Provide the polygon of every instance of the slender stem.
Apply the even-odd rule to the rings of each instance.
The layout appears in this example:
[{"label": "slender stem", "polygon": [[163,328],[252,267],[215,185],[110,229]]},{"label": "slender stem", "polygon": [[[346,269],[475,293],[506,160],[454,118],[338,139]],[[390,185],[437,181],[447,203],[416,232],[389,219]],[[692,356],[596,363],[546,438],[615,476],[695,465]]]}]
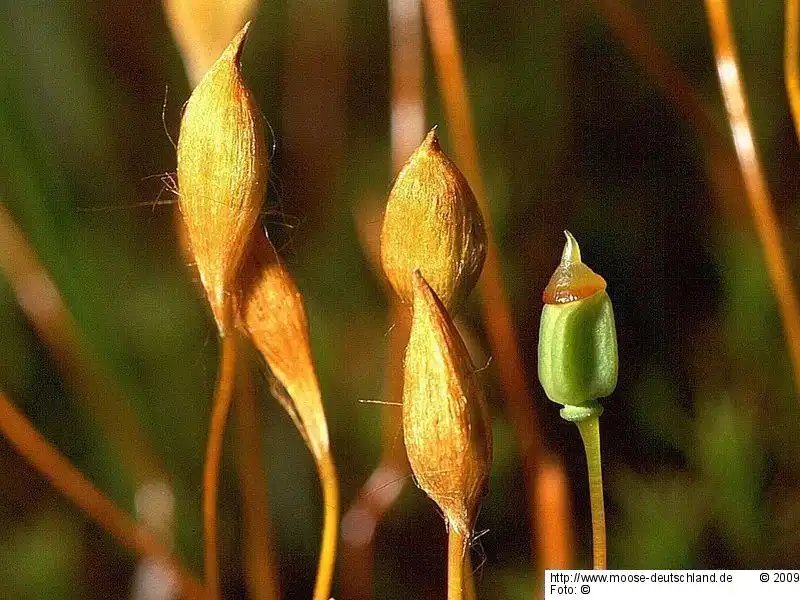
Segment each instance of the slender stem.
[{"label": "slender stem", "polygon": [[339,522],[339,489],[338,478],[332,456],[328,453],[318,459],[317,463],[323,494],[324,511],[321,547],[316,582],[312,600],[329,600],[335,564],[336,550]]},{"label": "slender stem", "polygon": [[764,253],[766,265],[783,323],[790,358],[794,373],[795,388],[800,394],[800,303],[793,282],[782,240],[778,222],[755,145],[752,126],[745,93],[742,84],[735,45],[726,0],[706,0],[705,3],[714,46],[716,65],[728,119],[753,216]]},{"label": "slender stem", "polygon": [[469,550],[465,550],[464,563],[464,600],[476,600],[476,591],[471,558]]},{"label": "slender stem", "polygon": [[[467,85],[451,2],[447,0],[423,0],[429,36],[433,50],[443,103],[455,142],[455,149],[466,178],[470,183],[483,213],[488,237],[487,254],[479,284],[484,323],[503,389],[506,406],[520,449],[526,482],[528,508],[532,534],[532,547],[537,548],[543,564],[556,564],[563,568],[571,568],[573,557],[554,554],[560,549],[571,548],[571,544],[550,544],[548,540],[535,535],[537,521],[551,518],[557,507],[537,506],[537,490],[546,483],[540,479],[540,467],[547,452],[542,443],[531,390],[528,385],[511,311],[504,287],[500,263],[489,216],[487,197],[479,162],[477,144],[469,101]],[[562,539],[572,539],[571,520],[567,518],[556,524]]]},{"label": "slender stem", "polygon": [[204,598],[203,585],[179,565],[179,560],[168,551],[152,533],[139,526],[135,520],[110,501],[46,440],[4,394],[0,391],[0,430],[22,456],[50,481],[52,485],[119,541],[125,547],[144,557],[155,557],[166,561],[180,579],[185,598]]},{"label": "slender stem", "polygon": [[[217,510],[218,482],[225,427],[232,399],[235,376],[237,347],[235,334],[229,333],[221,337],[220,363],[218,380],[213,401],[203,478],[204,565],[206,586],[212,600],[220,598],[220,586],[217,541]],[[223,325],[225,330],[230,331],[231,305],[229,300],[223,308]]]},{"label": "slender stem", "polygon": [[278,600],[280,596],[279,581],[273,548],[272,534],[266,495],[267,485],[257,399],[251,369],[242,367],[238,373],[234,412],[238,446],[237,461],[242,499],[243,541],[243,555],[247,586],[253,600]]},{"label": "slender stem", "polygon": [[599,416],[591,416],[585,420],[576,422],[584,445],[587,460],[593,535],[593,557],[594,569],[606,569],[607,560],[606,543],[606,532],[601,460]]},{"label": "slender stem", "polygon": [[785,50],[784,63],[786,88],[793,120],[798,138],[800,138],[800,68],[799,61],[800,45],[798,41],[800,30],[800,18],[798,11],[800,4],[797,0],[786,0],[785,9]]},{"label": "slender stem", "polygon": [[464,600],[464,584],[465,558],[467,547],[467,537],[448,525],[448,569],[447,600]]}]

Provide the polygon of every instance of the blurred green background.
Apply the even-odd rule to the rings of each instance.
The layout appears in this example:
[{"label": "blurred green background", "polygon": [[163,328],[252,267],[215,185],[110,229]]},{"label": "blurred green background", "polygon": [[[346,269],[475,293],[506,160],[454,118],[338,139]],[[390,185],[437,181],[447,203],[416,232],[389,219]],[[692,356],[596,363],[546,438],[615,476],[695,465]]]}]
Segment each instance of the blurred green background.
[{"label": "blurred green background", "polygon": [[[564,458],[570,480],[580,566],[589,566],[591,537],[584,457],[576,429],[560,419],[535,380],[537,332],[542,290],[558,259],[566,227],[580,239],[585,261],[606,278],[615,307],[620,347],[620,381],[602,417],[610,566],[618,568],[784,568],[800,566],[800,465],[797,402],[778,313],[737,172],[718,168],[712,157],[728,139],[702,5],[684,0],[634,3],[633,8],[710,108],[719,137],[700,136],[586,2],[456,2],[484,172],[510,298],[547,446]],[[195,573],[201,570],[200,483],[209,408],[217,368],[214,325],[177,242],[174,205],[150,206],[164,186],[158,176],[175,170],[173,139],[190,88],[158,2],[1,1],[0,31],[0,198],[23,228],[63,294],[93,356],[114,375],[175,484],[178,550]],[[381,200],[390,190],[388,19],[385,5],[363,0],[262,2],[243,55],[244,73],[274,131],[275,148],[265,222],[305,296],[346,509],[380,457],[382,408],[358,400],[382,398],[388,334],[387,298],[359,243],[354,217],[365,202]],[[129,598],[135,559],[75,509],[0,439],[0,598]],[[0,386],[57,447],[118,504],[133,512],[133,479],[77,396],[67,386],[0,275]],[[731,6],[757,137],[794,272],[798,273],[798,146],[788,112],[782,74],[783,5],[736,0]],[[312,461],[292,423],[262,385],[265,456],[282,585],[288,598],[310,598],[319,540],[320,495]],[[490,491],[477,527],[488,530],[473,553],[480,598],[530,598],[537,586],[531,567],[523,481],[511,427],[504,414],[494,365],[484,372],[495,424],[495,458]],[[377,534],[376,598],[442,598],[445,529],[432,503],[408,485]],[[230,445],[223,466],[221,521],[224,580],[231,597],[242,597],[239,494]],[[440,123],[444,148],[452,152],[429,54],[425,55],[429,124]],[[475,297],[465,320],[486,347]]]}]

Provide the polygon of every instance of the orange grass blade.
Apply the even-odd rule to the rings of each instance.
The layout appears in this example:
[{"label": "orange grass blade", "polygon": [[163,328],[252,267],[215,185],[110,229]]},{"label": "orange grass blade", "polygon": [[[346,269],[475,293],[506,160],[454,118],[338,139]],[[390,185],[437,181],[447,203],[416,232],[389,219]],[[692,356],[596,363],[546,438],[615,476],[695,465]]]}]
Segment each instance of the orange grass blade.
[{"label": "orange grass blade", "polygon": [[785,54],[784,58],[785,80],[791,113],[798,138],[800,140],[800,67],[799,62],[800,44],[798,40],[800,33],[800,3],[796,0],[786,0],[785,9]]},{"label": "orange grass blade", "polygon": [[742,213],[742,204],[745,194],[744,185],[740,175],[737,157],[727,132],[721,128],[707,102],[663,49],[656,42],[646,22],[639,17],[625,0],[593,0],[594,7],[607,24],[611,32],[621,42],[632,58],[636,60],[665,95],[678,109],[685,120],[694,126],[705,146],[708,180],[714,191],[713,197],[728,218],[737,222],[750,216]]},{"label": "orange grass blade", "polygon": [[163,0],[163,6],[166,19],[178,46],[192,88],[196,86],[205,73],[216,60],[234,36],[253,15],[257,2],[253,0]]},{"label": "orange grass blade", "polygon": [[177,558],[170,553],[153,534],[141,527],[128,515],[110,501],[93,485],[36,430],[19,410],[0,391],[0,430],[22,456],[48,480],[51,484],[119,541],[125,547],[144,557],[154,557],[166,561],[179,577],[184,595],[188,598],[204,598],[203,586],[190,574],[181,567]]},{"label": "orange grass blade", "polygon": [[773,287],[783,324],[793,371],[796,391],[800,395],[800,307],[782,241],[778,222],[756,149],[745,92],[742,84],[735,45],[726,0],[706,0],[705,3],[714,46],[716,66],[726,110],[755,225],[764,251],[766,267]]},{"label": "orange grass blade", "polygon": [[656,84],[677,107],[686,119],[695,126],[703,137],[712,140],[721,140],[724,145],[725,140],[715,122],[710,108],[688,81],[677,66],[653,38],[646,23],[638,17],[625,0],[591,0],[596,10],[604,19],[612,32],[622,43],[631,56],[639,62]]},{"label": "orange grass blade", "polygon": [[[545,451],[533,407],[533,397],[525,377],[517,336],[503,285],[501,271],[488,211],[485,188],[479,165],[477,145],[467,91],[467,86],[452,7],[448,0],[424,0],[425,13],[446,113],[455,140],[456,154],[485,216],[485,224],[489,242],[482,276],[479,283],[486,329],[505,394],[507,408],[520,448],[527,487],[529,516],[533,533],[539,520],[551,519],[551,514],[562,511],[562,507],[549,507],[546,511],[537,509],[537,489],[545,483],[541,479],[541,467]],[[571,555],[556,555],[572,545],[546,539],[534,539],[543,564],[559,564],[563,568],[570,568],[574,562]],[[572,540],[571,519],[560,522],[559,537]]]},{"label": "orange grass blade", "polygon": [[108,442],[126,467],[130,469],[137,487],[146,482],[156,480],[167,481],[168,477],[146,440],[135,415],[113,380],[95,364],[86,349],[75,322],[49,273],[8,210],[0,202],[0,269],[9,282],[19,304],[39,337],[45,344],[66,382],[86,405],[87,411],[98,424]]}]

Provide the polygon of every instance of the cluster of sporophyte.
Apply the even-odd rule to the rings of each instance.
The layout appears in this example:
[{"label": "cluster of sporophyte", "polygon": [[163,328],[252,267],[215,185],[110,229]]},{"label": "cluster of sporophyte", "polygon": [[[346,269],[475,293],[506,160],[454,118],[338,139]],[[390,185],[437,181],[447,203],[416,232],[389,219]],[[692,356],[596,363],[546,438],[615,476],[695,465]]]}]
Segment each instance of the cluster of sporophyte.
[{"label": "cluster of sporophyte", "polygon": [[[223,430],[232,398],[236,335],[243,333],[263,355],[277,383],[278,398],[292,418],[317,462],[325,498],[325,521],[315,600],[328,600],[338,521],[338,487],[319,386],[310,350],[308,324],[300,292],[258,222],[269,171],[262,119],[239,71],[239,57],[248,26],[244,27],[201,81],[185,108],[178,147],[178,178],[181,209],[191,250],[222,339],[220,375],[213,405],[204,480],[204,508],[206,579],[211,595],[220,594],[216,550],[216,491]],[[439,506],[448,528],[448,599],[460,599],[470,588],[468,549],[490,470],[492,449],[491,428],[486,401],[473,364],[453,320],[480,276],[488,241],[481,212],[466,179],[440,148],[435,127],[401,169],[389,196],[381,234],[381,264],[392,287],[413,313],[404,366],[403,431],[409,460],[416,482]],[[594,426],[601,410],[595,399],[610,394],[616,384],[617,366],[613,313],[603,280],[582,263],[576,241],[569,233],[562,260],[545,291],[539,346],[539,375],[548,397],[564,405],[562,416],[579,424],[590,461],[596,557],[601,546],[604,566],[604,542],[594,518],[602,513],[602,490],[599,477],[599,434]]]},{"label": "cluster of sporophyte", "polygon": [[185,222],[188,243],[219,330],[222,343],[219,379],[213,403],[204,481],[205,574],[209,593],[215,598],[220,594],[216,547],[216,507],[217,481],[223,434],[232,397],[236,358],[236,335],[243,334],[259,349],[278,384],[279,398],[311,450],[321,478],[325,507],[322,547],[314,600],[329,600],[338,522],[338,482],[329,446],[328,429],[310,348],[307,320],[301,294],[258,222],[268,177],[268,161],[262,117],[242,77],[238,61],[249,24],[242,29],[196,87],[184,110],[178,146],[179,205]]},{"label": "cluster of sporophyte", "polygon": [[448,599],[460,598],[471,581],[465,573],[469,543],[482,499],[485,495],[492,451],[491,428],[486,401],[472,361],[452,319],[452,312],[460,308],[479,277],[486,253],[486,233],[478,205],[463,175],[441,150],[434,127],[401,170],[390,193],[381,234],[381,262],[390,284],[412,311],[411,329],[405,356],[403,399],[403,433],[410,465],[417,483],[438,505],[445,519],[449,535],[448,566]]}]

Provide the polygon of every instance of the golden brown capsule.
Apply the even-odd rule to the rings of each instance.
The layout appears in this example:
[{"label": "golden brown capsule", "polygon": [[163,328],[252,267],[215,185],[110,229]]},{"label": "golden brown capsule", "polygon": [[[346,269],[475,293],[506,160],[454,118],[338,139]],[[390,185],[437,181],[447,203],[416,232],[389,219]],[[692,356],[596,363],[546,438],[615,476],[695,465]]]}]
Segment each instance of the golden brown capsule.
[{"label": "golden brown capsule", "polygon": [[457,310],[477,282],[484,262],[487,240],[482,216],[476,200],[466,180],[456,166],[442,151],[434,127],[398,174],[388,200],[381,235],[381,260],[384,271],[391,285],[404,302],[411,303],[414,297],[412,274],[418,268],[449,311]]},{"label": "golden brown capsule", "polygon": [[464,535],[470,535],[482,499],[485,493],[492,455],[491,429],[486,401],[467,350],[446,309],[419,271],[415,271],[412,278],[414,299],[411,331],[405,359],[403,402],[403,420],[404,438],[410,464],[418,485],[438,504],[451,528]]},{"label": "golden brown capsule", "polygon": [[241,75],[239,61],[243,42],[247,32],[249,22],[231,42],[194,90],[184,109],[177,150],[177,171],[179,191],[179,203],[192,253],[220,331],[224,334],[226,328],[224,306],[233,289],[247,241],[259,215],[268,178],[268,159],[261,114]]},{"label": "golden brown capsule", "polygon": [[286,392],[278,390],[277,397],[294,421],[316,459],[329,453],[329,435],[319,385],[312,359],[307,317],[301,294],[292,277],[280,260],[275,249],[263,230],[257,229],[253,233],[245,258],[241,274],[242,287],[239,298],[240,326],[244,329],[264,358],[272,373]]}]

